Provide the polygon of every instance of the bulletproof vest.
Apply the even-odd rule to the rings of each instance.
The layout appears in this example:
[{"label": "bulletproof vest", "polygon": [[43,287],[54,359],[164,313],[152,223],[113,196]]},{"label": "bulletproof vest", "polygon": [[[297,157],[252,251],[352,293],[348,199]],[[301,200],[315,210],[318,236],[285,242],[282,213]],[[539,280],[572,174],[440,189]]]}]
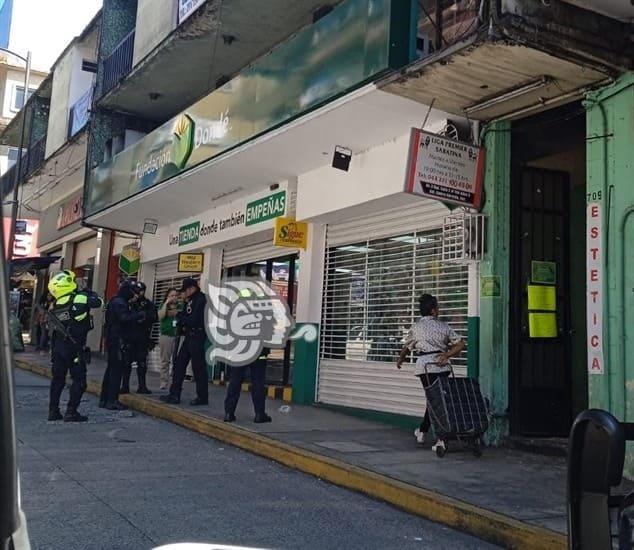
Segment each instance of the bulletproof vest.
[{"label": "bulletproof vest", "polygon": [[73,293],[60,298],[55,302],[51,313],[63,324],[67,331],[73,333],[90,331],[90,318],[86,296]]}]

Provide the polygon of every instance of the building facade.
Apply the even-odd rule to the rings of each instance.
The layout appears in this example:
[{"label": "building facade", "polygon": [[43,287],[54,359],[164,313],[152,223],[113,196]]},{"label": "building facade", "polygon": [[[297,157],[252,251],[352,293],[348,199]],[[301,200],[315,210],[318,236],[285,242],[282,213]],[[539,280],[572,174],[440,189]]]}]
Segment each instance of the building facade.
[{"label": "building facade", "polygon": [[[307,0],[249,12],[211,0],[204,2],[104,0],[96,57],[97,71],[86,141],[82,227],[104,241],[119,233],[140,241],[141,274],[157,302],[186,276],[199,276],[202,286],[245,273],[253,266],[287,299],[298,326],[312,325],[320,336],[314,341],[298,340],[270,357],[268,382],[292,388],[294,402],[345,408],[413,423],[425,406],[411,363],[399,371],[394,366],[406,330],[417,317],[416,298],[425,291],[439,296],[441,316],[467,339],[467,351],[455,361],[456,374],[477,377],[492,406],[491,444],[509,437],[565,437],[577,412],[596,406],[612,411],[619,419],[630,421],[633,311],[631,252],[633,88],[631,7],[596,7],[590,2],[346,0],[327,6]],[[483,192],[471,209],[416,195],[409,186],[413,136],[420,130],[480,154]],[[306,247],[290,248],[273,245],[277,218],[289,218],[308,223]],[[452,230],[464,236],[459,255],[449,240]],[[65,213],[80,200],[76,195],[60,206]]]}]

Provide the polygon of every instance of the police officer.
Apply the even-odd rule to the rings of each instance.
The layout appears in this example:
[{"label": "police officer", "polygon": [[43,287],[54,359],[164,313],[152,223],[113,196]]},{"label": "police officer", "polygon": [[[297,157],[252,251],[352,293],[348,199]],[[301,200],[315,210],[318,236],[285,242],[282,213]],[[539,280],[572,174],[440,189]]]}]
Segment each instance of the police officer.
[{"label": "police officer", "polygon": [[105,317],[107,354],[107,366],[103,379],[99,406],[111,410],[126,410],[128,407],[118,401],[123,371],[128,361],[127,357],[129,344],[132,334],[131,329],[134,325],[144,321],[145,313],[131,310],[131,302],[136,299],[135,289],[133,283],[125,282],[120,286],[117,294],[108,304]]},{"label": "police officer", "polygon": [[205,358],[205,344],[206,340],[205,321],[206,297],[201,291],[195,279],[191,278],[185,278],[180,290],[184,295],[186,301],[184,310],[177,314],[177,326],[183,335],[182,342],[176,356],[176,360],[173,369],[173,376],[169,394],[159,397],[162,401],[173,404],[179,404],[187,366],[191,359],[196,387],[197,397],[189,403],[193,406],[208,405],[208,376]]},{"label": "police officer", "polygon": [[[267,348],[263,348],[258,358],[251,364],[244,366],[231,366],[230,371],[230,380],[227,388],[227,392],[224,405],[225,411],[224,422],[232,422],[236,420],[235,411],[239,400],[242,384],[246,375],[247,368],[250,372],[251,382],[251,395],[255,414],[254,423],[266,423],[272,421],[271,417],[265,413],[265,376],[268,356],[271,351]],[[254,298],[258,297],[250,290],[244,287],[239,294],[243,298]],[[259,276],[259,270],[255,266],[248,270],[247,275],[253,277]]]},{"label": "police officer", "polygon": [[126,394],[130,392],[130,381],[132,366],[132,362],[136,362],[137,366],[137,370],[138,384],[137,393],[142,394],[151,394],[152,392],[148,389],[146,381],[147,369],[147,356],[152,343],[151,338],[151,333],[152,327],[158,318],[157,309],[153,302],[145,297],[146,285],[141,282],[135,282],[134,287],[136,298],[132,303],[132,310],[138,312],[144,313],[144,320],[136,323],[131,326],[130,342],[128,350],[128,355],[122,379],[121,394]]},{"label": "police officer", "polygon": [[[78,292],[74,272],[66,270],[52,276],[48,286],[49,290],[55,301],[50,312],[54,317],[52,343],[52,378],[50,390],[49,421],[86,422],[88,417],[80,414],[77,410],[86,387],[86,340],[88,332],[93,328],[89,309],[102,308],[103,302],[99,296],[90,290]],[[69,370],[72,380],[66,412],[62,417],[59,408],[60,397],[65,385],[66,375]]]}]

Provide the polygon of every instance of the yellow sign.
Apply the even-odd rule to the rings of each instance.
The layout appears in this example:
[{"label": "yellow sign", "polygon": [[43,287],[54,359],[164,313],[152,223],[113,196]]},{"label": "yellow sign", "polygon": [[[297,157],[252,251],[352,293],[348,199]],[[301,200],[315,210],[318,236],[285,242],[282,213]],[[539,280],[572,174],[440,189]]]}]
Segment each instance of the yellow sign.
[{"label": "yellow sign", "polygon": [[180,253],[178,256],[178,272],[201,273],[203,272],[204,253]]},{"label": "yellow sign", "polygon": [[557,307],[556,290],[555,286],[532,285],[528,285],[528,310],[551,311],[556,311]]},{"label": "yellow sign", "polygon": [[273,244],[276,246],[306,249],[308,234],[308,223],[298,222],[291,218],[279,217],[275,221],[275,231]]},{"label": "yellow sign", "polygon": [[529,313],[529,334],[530,338],[554,338],[558,336],[558,332],[556,318],[556,313]]}]

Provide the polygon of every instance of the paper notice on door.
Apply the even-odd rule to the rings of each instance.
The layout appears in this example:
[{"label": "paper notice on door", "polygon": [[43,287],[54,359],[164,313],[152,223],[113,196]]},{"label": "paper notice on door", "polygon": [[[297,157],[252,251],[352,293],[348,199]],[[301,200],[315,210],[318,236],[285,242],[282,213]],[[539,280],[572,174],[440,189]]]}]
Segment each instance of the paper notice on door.
[{"label": "paper notice on door", "polygon": [[529,338],[554,338],[558,336],[556,313],[529,313]]},{"label": "paper notice on door", "polygon": [[533,311],[535,310],[540,311],[556,311],[557,302],[556,297],[556,286],[532,285],[528,285],[528,310]]}]

